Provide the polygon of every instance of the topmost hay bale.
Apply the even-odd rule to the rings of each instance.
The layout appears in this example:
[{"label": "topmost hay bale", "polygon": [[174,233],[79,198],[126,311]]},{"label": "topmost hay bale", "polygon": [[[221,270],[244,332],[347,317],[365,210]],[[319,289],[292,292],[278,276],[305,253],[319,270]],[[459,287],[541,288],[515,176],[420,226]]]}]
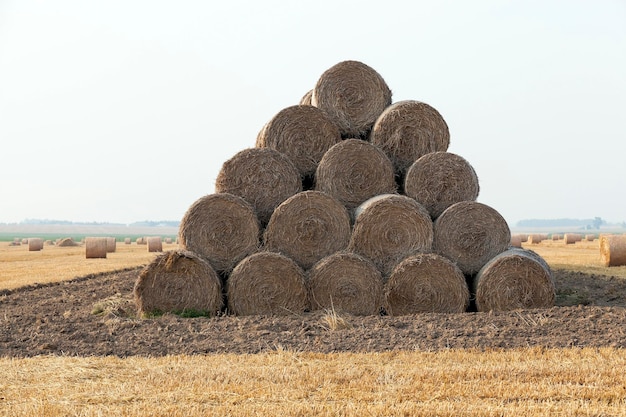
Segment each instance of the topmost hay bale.
[{"label": "topmost hay bale", "polygon": [[62,247],[71,247],[79,245],[70,237],[65,237],[67,238],[62,238],[57,244],[57,246]]},{"label": "topmost hay bale", "polygon": [[347,139],[330,148],[323,157],[318,166],[315,176],[315,189],[327,193],[337,199],[350,210],[355,208],[371,197],[382,194],[395,193],[397,188],[392,164],[388,158],[380,149],[368,142],[357,139]]},{"label": "topmost hay bale", "polygon": [[252,205],[261,223],[266,224],[275,208],[288,198],[302,190],[302,180],[299,172],[288,156],[276,150],[268,148],[249,148],[241,151],[228,160],[224,162],[216,180],[215,189],[217,193],[228,193],[241,197]]},{"label": "topmost hay bale", "polygon": [[404,179],[404,193],[420,202],[428,211],[433,219],[437,218],[446,208],[455,203],[462,201],[474,201],[479,195],[479,182],[475,171],[468,161],[456,154],[447,152],[433,152],[425,155],[416,160],[409,168]]},{"label": "topmost hay bale", "polygon": [[397,102],[386,108],[374,124],[370,137],[370,141],[381,148],[390,158],[399,174],[403,174],[417,159],[431,152],[447,151],[450,140],[450,136],[447,124],[439,112],[428,104],[413,100],[407,100]]},{"label": "topmost hay bale", "polygon": [[279,205],[272,215],[264,233],[264,244],[266,249],[284,254],[291,258],[303,268],[307,269],[322,258],[340,250],[345,249],[349,242],[351,231],[350,217],[346,207],[328,194],[316,191],[305,191],[291,197]]},{"label": "topmost hay bale", "polygon": [[603,265],[609,267],[626,265],[626,235],[601,235],[599,240],[601,261]]},{"label": "topmost hay bale", "polygon": [[223,306],[222,284],[219,276],[207,261],[192,252],[180,250],[166,252],[157,256],[152,262],[142,269],[134,286],[133,292],[136,304],[140,313],[191,312],[210,315],[215,315],[219,313]]},{"label": "topmost hay bale", "polygon": [[434,223],[434,235],[433,246],[435,251],[455,262],[464,274],[472,275],[479,271],[487,261],[508,248],[511,240],[511,234],[508,225],[499,212],[485,204],[472,201],[463,201],[452,205],[441,214]]},{"label": "topmost hay bale", "polygon": [[207,259],[218,272],[229,271],[243,258],[253,253],[258,249],[260,228],[258,220],[252,206],[240,197],[225,193],[218,193],[205,196],[197,200],[190,206],[180,222],[178,240],[181,249],[194,252]]},{"label": "topmost hay bale", "polygon": [[363,62],[348,60],[339,63],[326,70],[319,78],[312,92],[311,104],[323,110],[329,117],[331,121],[337,125],[343,137],[358,137],[365,138],[368,134],[378,117],[391,102],[392,93],[381,75]]},{"label": "topmost hay bale", "polygon": [[556,294],[555,283],[550,269],[547,263],[536,253],[528,250],[517,248],[510,248],[497,255],[486,263],[477,274],[474,280],[474,288],[476,296],[476,307],[478,311],[508,311],[523,308],[539,308],[550,307],[554,305]]},{"label": "topmost hay bale", "polygon": [[314,174],[318,164],[327,150],[341,140],[341,136],[337,127],[329,119],[323,111],[313,106],[298,105],[287,107],[280,111],[266,124],[257,137],[256,142],[256,147],[274,149],[289,157],[300,173],[303,178]]}]

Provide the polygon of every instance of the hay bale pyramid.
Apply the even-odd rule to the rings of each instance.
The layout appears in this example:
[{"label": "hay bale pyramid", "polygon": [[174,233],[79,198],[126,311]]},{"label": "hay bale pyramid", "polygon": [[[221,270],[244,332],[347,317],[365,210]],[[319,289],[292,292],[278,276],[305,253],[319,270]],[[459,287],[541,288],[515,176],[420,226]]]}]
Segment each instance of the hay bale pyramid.
[{"label": "hay bale pyramid", "polygon": [[252,144],[224,162],[216,181],[214,193],[199,197],[184,214],[179,228],[179,253],[157,257],[141,274],[133,290],[139,313],[194,310],[210,315],[282,315],[329,309],[355,315],[398,315],[431,312],[448,313],[546,307],[554,305],[555,289],[550,266],[534,252],[511,247],[511,232],[498,210],[477,201],[479,190],[478,176],[469,162],[461,156],[448,152],[450,134],[444,118],[434,107],[414,99],[392,103],[391,89],[377,71],[360,61],[342,61],[325,71],[298,104],[281,110],[263,126]]}]

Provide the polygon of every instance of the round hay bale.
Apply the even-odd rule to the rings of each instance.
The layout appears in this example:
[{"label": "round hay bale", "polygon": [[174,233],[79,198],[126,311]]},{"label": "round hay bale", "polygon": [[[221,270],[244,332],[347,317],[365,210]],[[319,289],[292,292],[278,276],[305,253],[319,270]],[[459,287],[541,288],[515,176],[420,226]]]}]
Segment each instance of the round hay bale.
[{"label": "round hay bale", "polygon": [[42,238],[29,238],[28,241],[28,250],[31,251],[38,251],[42,250],[44,246],[44,242]]},{"label": "round hay bale", "polygon": [[44,243],[44,245],[48,245],[49,246],[54,245],[54,242],[51,240],[45,240]]},{"label": "round hay bale", "polygon": [[522,236],[519,234],[514,234],[516,235],[512,235],[511,238],[510,246],[521,248],[522,246]]},{"label": "round hay bale", "polygon": [[406,100],[397,102],[387,107],[377,119],[373,127],[370,137],[370,141],[381,148],[389,157],[393,163],[396,170],[399,174],[403,174],[417,159],[431,152],[447,151],[450,140],[449,129],[444,119],[436,109],[425,103],[413,100]]},{"label": "round hay bale", "polygon": [[318,165],[315,176],[315,190],[327,193],[337,199],[350,210],[355,208],[368,199],[377,195],[396,192],[396,183],[392,164],[382,151],[370,143],[357,139],[348,139],[335,145],[328,150]]},{"label": "round hay bale", "polygon": [[470,302],[470,293],[465,277],[460,269],[450,260],[442,256],[432,253],[420,253],[408,257],[401,261],[393,270],[385,285],[385,307],[388,314],[395,316],[427,312],[446,313],[458,313],[466,311]]},{"label": "round hay bale", "polygon": [[63,238],[58,241],[57,246],[62,247],[71,247],[78,246],[78,244],[70,237],[65,237],[67,238]]},{"label": "round hay bale", "polygon": [[167,244],[172,244],[172,238],[170,237],[168,237],[164,239],[164,242]]},{"label": "round hay bale", "polygon": [[564,235],[564,243],[567,244],[574,244],[582,240],[582,236],[581,234],[573,233],[567,233],[565,234]]},{"label": "round hay bale", "polygon": [[317,262],[308,272],[308,283],[311,300],[311,306],[312,310],[327,309],[362,316],[379,314],[383,304],[383,279],[381,273],[371,260],[354,253],[341,251],[330,255]]},{"label": "round hay bale", "polygon": [[425,155],[416,160],[409,168],[404,179],[404,193],[420,202],[430,213],[431,218],[435,219],[447,208],[454,203],[462,201],[475,201],[479,193],[479,180],[473,168],[468,161],[456,154],[447,152],[433,152]]},{"label": "round hay bale", "polygon": [[385,276],[389,274],[396,263],[413,253],[430,251],[433,243],[433,223],[428,213],[424,207],[410,197],[391,194],[377,196],[370,199],[357,208],[355,221],[348,249],[372,260]]},{"label": "round hay bale", "polygon": [[133,292],[136,305],[141,314],[172,312],[176,313],[189,312],[214,316],[218,314],[223,307],[222,283],[217,273],[207,261],[190,251],[179,250],[165,252],[159,255],[141,271],[135,283]]},{"label": "round hay bale", "polygon": [[327,194],[317,191],[306,191],[292,196],[276,208],[264,232],[264,245],[267,250],[284,254],[296,262],[304,269],[308,269],[321,259],[347,247],[351,233],[350,217],[348,211],[339,201]]},{"label": "round hay bale", "polygon": [[555,304],[556,290],[551,271],[547,263],[536,253],[528,250],[516,248],[511,248],[497,255],[486,263],[477,274],[474,280],[474,287],[477,311],[508,311],[517,309],[540,308],[551,307]]},{"label": "round hay bale", "polygon": [[116,251],[116,238],[114,237],[107,237],[107,252],[112,253]]},{"label": "round hay bale", "polygon": [[313,175],[321,159],[328,149],[342,140],[339,131],[322,110],[312,106],[299,105],[287,107],[280,111],[266,124],[257,137],[256,142],[256,148],[270,148],[278,151],[289,157],[299,172],[302,178]]},{"label": "round hay bale", "polygon": [[441,214],[434,223],[434,235],[433,246],[436,252],[457,263],[463,274],[472,275],[479,271],[490,259],[507,249],[511,240],[511,235],[508,225],[503,217],[493,208],[485,204],[472,201],[464,201],[452,205]]},{"label": "round hay bale", "polygon": [[147,244],[147,239],[144,237],[140,237],[136,239],[136,244],[138,245],[142,245]]},{"label": "round hay bale", "polygon": [[557,241],[561,239],[561,235],[557,234],[553,234],[552,233],[551,238],[553,241]]},{"label": "round hay bale", "polygon": [[592,242],[596,239],[596,235],[594,234],[586,234],[585,236],[585,240],[591,242]]},{"label": "round hay bale", "polygon": [[21,241],[21,244],[25,245],[28,244],[28,240],[27,238],[23,238]]},{"label": "round hay bale", "polygon": [[313,91],[312,89],[305,93],[300,100],[299,104],[302,105],[312,105],[312,95]]},{"label": "round hay bale", "polygon": [[258,252],[242,260],[233,270],[226,282],[229,311],[236,315],[278,315],[299,314],[309,309],[309,301],[304,270],[297,265],[294,261],[283,255],[271,252]]},{"label": "round hay bale", "polygon": [[132,244],[131,243],[131,239],[127,237],[124,239],[124,243],[128,245]]},{"label": "round hay bale", "polygon": [[162,252],[163,250],[161,237],[156,236],[152,236],[147,238],[147,248],[148,252]]},{"label": "round hay bale", "polygon": [[85,237],[85,251],[87,259],[98,258],[107,258],[107,237]]},{"label": "round hay bale", "polygon": [[541,234],[529,234],[528,237],[527,242],[531,244],[537,244],[541,243],[544,239],[544,236]]},{"label": "round hay bale", "polygon": [[180,249],[194,252],[208,260],[218,272],[230,271],[239,261],[258,250],[260,229],[259,223],[252,206],[240,197],[225,193],[205,195],[197,200],[190,206],[180,222],[178,238]]},{"label": "round hay bale", "polygon": [[224,163],[218,175],[215,188],[217,193],[229,193],[241,197],[252,205],[261,223],[265,225],[276,207],[288,198],[302,190],[302,180],[298,170],[287,156],[276,150],[268,148],[249,148],[241,151]]},{"label": "round hay bale", "polygon": [[381,75],[372,68],[359,61],[343,61],[326,70],[320,77],[313,89],[311,100],[312,105],[321,109],[327,114],[333,123],[337,125],[343,137],[357,137],[366,138],[379,115],[391,104],[392,93]]},{"label": "round hay bale", "polygon": [[602,235],[599,242],[600,248],[600,255],[602,264],[607,267],[626,265],[626,235]]}]

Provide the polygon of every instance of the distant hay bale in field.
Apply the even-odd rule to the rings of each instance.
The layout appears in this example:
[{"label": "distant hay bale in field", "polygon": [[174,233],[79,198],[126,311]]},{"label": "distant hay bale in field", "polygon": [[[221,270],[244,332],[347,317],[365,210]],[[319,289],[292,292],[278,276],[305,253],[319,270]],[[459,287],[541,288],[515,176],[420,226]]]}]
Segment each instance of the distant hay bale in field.
[{"label": "distant hay bale in field", "polygon": [[21,239],[16,237],[16,238],[13,239],[13,243],[20,244],[21,244]]},{"label": "distant hay bale in field", "polygon": [[71,247],[78,246],[78,244],[70,237],[65,237],[67,238],[63,238],[58,241],[57,246],[62,247]]},{"label": "distant hay bale in field", "polygon": [[161,237],[156,236],[152,236],[147,238],[147,248],[148,252],[162,252],[163,250]]},{"label": "distant hay bale in field", "polygon": [[228,306],[229,312],[236,315],[278,315],[299,314],[309,309],[309,301],[304,270],[292,260],[285,256],[274,252],[258,252],[242,260],[233,270],[226,282]]},{"label": "distant hay bale in field", "polygon": [[340,132],[323,111],[316,107],[304,105],[298,105],[285,108],[280,111],[266,124],[257,137],[256,142],[256,148],[270,148],[278,151],[289,157],[299,172],[302,178],[313,175],[320,161],[328,149],[342,140]]},{"label": "distant hay bale in field", "polygon": [[511,236],[511,240],[510,244],[511,246],[521,248],[522,246],[522,236],[518,234],[516,234]]},{"label": "distant hay bale in field", "polygon": [[180,313],[185,311],[215,316],[220,312],[224,304],[222,292],[222,284],[219,276],[209,263],[196,254],[189,251],[180,250],[165,252],[159,255],[141,271],[135,284],[133,292],[136,305],[141,314],[160,312],[171,312]]},{"label": "distant hay bale in field", "polygon": [[379,115],[391,104],[392,93],[381,75],[372,68],[362,62],[349,60],[338,63],[328,69],[321,75],[313,89],[311,101],[312,105],[319,108],[329,115],[332,122],[337,125],[343,137],[359,137],[363,138],[367,136]]},{"label": "distant hay bale in field", "polygon": [[327,193],[335,198],[351,210],[370,198],[380,194],[395,193],[397,188],[392,164],[385,154],[371,143],[357,139],[347,139],[330,148],[323,157],[317,168],[315,176],[315,190]]},{"label": "distant hay bale in field", "polygon": [[600,248],[600,255],[602,264],[607,267],[626,265],[626,235],[602,235],[599,242]]},{"label": "distant hay bale in field", "polygon": [[216,193],[229,193],[241,197],[253,206],[260,222],[265,225],[276,207],[288,198],[302,190],[302,179],[298,170],[287,156],[276,150],[268,148],[249,148],[241,151],[224,163],[217,177],[215,187]]},{"label": "distant hay bale in field", "polygon": [[54,245],[54,242],[51,240],[49,239],[44,241],[44,245],[46,245],[50,246]]},{"label": "distant hay bale in field", "polygon": [[170,237],[166,237],[164,240],[166,244],[172,244],[172,238]]},{"label": "distant hay bale in field", "polygon": [[116,238],[114,237],[107,237],[107,252],[111,253],[116,252]]},{"label": "distant hay bale in field", "polygon": [[312,105],[312,95],[313,91],[312,89],[310,90],[304,94],[300,100],[299,104],[302,105]]},{"label": "distant hay bale in field", "polygon": [[315,263],[326,256],[346,248],[350,238],[351,230],[350,217],[346,208],[336,199],[325,193],[317,191],[306,191],[292,196],[277,207],[271,217],[264,233],[264,245],[267,250],[284,254],[293,260],[303,268],[308,269]]},{"label": "distant hay bale in field", "polygon": [[142,245],[147,244],[147,240],[146,237],[140,237],[136,239],[136,244],[138,245]]},{"label": "distant hay bale in field", "polygon": [[408,196],[413,198],[423,205],[430,214],[431,218],[436,219],[448,206],[461,201],[474,201],[479,195],[479,180],[473,168],[468,161],[456,154],[442,151],[429,153],[420,157],[409,167],[404,180],[404,193]]},{"label": "distant hay bale in field", "polygon": [[38,251],[42,250],[44,246],[44,242],[43,239],[39,238],[29,238],[28,241],[28,250],[31,251]]},{"label": "distant hay bale in field", "polygon": [[528,234],[524,233],[520,233],[519,235],[521,239],[522,242],[527,242],[528,240]]},{"label": "distant hay bale in field", "polygon": [[559,234],[553,234],[552,233],[551,238],[553,241],[557,241],[561,239],[561,235]]},{"label": "distant hay bale in field", "polygon": [[544,239],[544,236],[541,234],[529,234],[528,237],[527,242],[533,244],[537,244],[541,243]]},{"label": "distant hay bale in field", "polygon": [[23,238],[21,241],[21,244],[25,245],[28,244],[28,240],[27,238]]},{"label": "distant hay bale in field", "polygon": [[573,233],[567,233],[565,234],[564,235],[564,243],[567,244],[574,244],[582,240],[582,236],[581,234]]},{"label": "distant hay bale in field", "polygon": [[425,103],[413,100],[406,100],[397,102],[387,107],[377,119],[373,127],[369,140],[384,151],[393,163],[396,170],[399,174],[403,174],[419,158],[429,153],[447,151],[450,140],[450,135],[448,127],[444,119],[436,109]]},{"label": "distant hay bale in field", "polygon": [[385,307],[388,314],[395,316],[427,312],[446,313],[458,313],[466,311],[469,305],[470,299],[469,289],[464,274],[452,261],[440,255],[432,253],[421,253],[407,257],[396,266],[385,284]]},{"label": "distant hay bale in field", "polygon": [[497,255],[483,266],[474,279],[474,286],[477,311],[506,311],[518,309],[539,308],[554,306],[556,293],[555,286],[550,268],[543,258],[531,251],[517,248],[511,248]]},{"label": "distant hay bale in field", "polygon": [[127,237],[124,239],[124,243],[128,245],[132,244],[131,243],[131,239],[128,237]]},{"label": "distant hay bale in field", "polygon": [[87,259],[98,258],[107,258],[107,237],[85,237],[85,251]]},{"label": "distant hay bale in field", "polygon": [[434,223],[434,234],[433,247],[436,252],[457,263],[464,274],[471,275],[479,271],[485,263],[508,248],[511,240],[511,234],[507,223],[498,211],[485,204],[472,201],[464,201],[452,205],[441,214]]},{"label": "distant hay bale in field", "polygon": [[368,200],[356,209],[356,216],[348,250],[359,254],[372,260],[385,276],[389,274],[394,265],[402,259],[411,254],[418,252],[430,251],[433,243],[433,223],[428,213],[424,207],[410,197],[400,195],[388,194],[374,197]]},{"label": "distant hay bale in field", "polygon": [[308,282],[311,299],[311,306],[312,310],[329,309],[356,315],[378,315],[383,305],[383,281],[380,271],[370,260],[355,253],[343,252],[337,252],[326,257],[315,264],[308,272]]},{"label": "distant hay bale in field", "polygon": [[594,234],[586,234],[585,236],[585,240],[591,242],[592,242],[596,239],[596,235]]},{"label": "distant hay bale in field", "polygon": [[243,258],[257,251],[259,244],[260,225],[252,206],[240,197],[225,193],[218,193],[204,196],[195,201],[188,209],[180,222],[178,238],[181,249],[192,251],[207,259],[218,272],[229,271]]}]

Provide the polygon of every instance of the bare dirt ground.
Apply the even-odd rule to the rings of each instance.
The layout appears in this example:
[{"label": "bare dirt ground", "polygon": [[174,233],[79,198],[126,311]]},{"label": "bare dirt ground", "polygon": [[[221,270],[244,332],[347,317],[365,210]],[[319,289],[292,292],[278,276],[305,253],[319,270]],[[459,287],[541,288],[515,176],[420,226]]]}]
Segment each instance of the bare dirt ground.
[{"label": "bare dirt ground", "polygon": [[135,317],[132,289],[140,268],[120,272],[92,275],[64,282],[0,291],[0,357],[25,357],[51,354],[77,356],[112,355],[123,357],[134,355],[157,356],[172,354],[251,353],[280,349],[328,353],[345,351],[360,352],[377,352],[391,350],[436,350],[452,348],[492,349],[540,346],[548,348],[569,347],[626,347],[626,279],[557,270],[553,270],[557,284],[557,305],[553,308],[496,313],[424,314],[398,317],[382,316],[360,317],[341,315],[345,325],[333,330],[327,321],[328,313],[315,312],[283,317],[233,316],[185,318],[169,315],[148,319]]}]

